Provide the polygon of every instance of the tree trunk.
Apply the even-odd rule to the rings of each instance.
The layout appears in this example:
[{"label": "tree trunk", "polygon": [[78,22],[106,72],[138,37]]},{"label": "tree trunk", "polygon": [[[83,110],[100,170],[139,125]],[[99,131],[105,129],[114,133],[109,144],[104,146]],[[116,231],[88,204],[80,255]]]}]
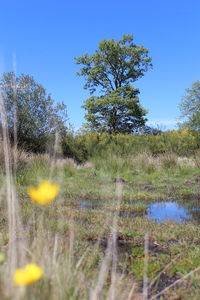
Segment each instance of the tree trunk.
[{"label": "tree trunk", "polygon": [[115,135],[116,127],[116,115],[117,111],[115,105],[113,108],[113,114],[112,127],[112,131]]}]

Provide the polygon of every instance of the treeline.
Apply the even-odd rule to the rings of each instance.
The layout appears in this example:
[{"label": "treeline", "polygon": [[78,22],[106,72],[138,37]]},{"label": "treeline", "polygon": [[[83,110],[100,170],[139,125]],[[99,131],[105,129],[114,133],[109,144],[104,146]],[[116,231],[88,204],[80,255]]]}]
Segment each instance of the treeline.
[{"label": "treeline", "polygon": [[164,132],[161,132],[155,135],[151,134],[121,134],[111,135],[107,133],[104,133],[100,135],[98,133],[78,134],[68,133],[65,138],[62,139],[62,149],[64,156],[71,157],[80,163],[96,156],[101,157],[112,155],[127,156],[136,155],[142,152],[146,152],[154,156],[166,153],[175,153],[180,156],[189,156],[193,155],[198,151],[200,144],[200,136],[197,132],[186,129],[181,129]]}]

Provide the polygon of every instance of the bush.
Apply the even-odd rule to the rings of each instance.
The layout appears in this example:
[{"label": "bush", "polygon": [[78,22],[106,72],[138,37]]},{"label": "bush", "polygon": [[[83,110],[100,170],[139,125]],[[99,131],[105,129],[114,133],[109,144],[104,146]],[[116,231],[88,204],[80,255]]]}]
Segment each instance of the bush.
[{"label": "bush", "polygon": [[62,143],[61,141],[62,146],[62,150],[64,157],[72,158],[78,162],[78,163],[82,163],[86,161],[88,158],[88,151],[86,147],[86,139],[80,135],[81,136],[75,136],[73,132],[74,131],[69,131],[62,139]]},{"label": "bush", "polygon": [[199,155],[198,152],[199,144],[198,146],[199,135],[186,129],[182,130],[174,130],[155,135],[123,134],[111,135],[107,133],[104,133],[100,135],[97,132],[84,134],[83,133],[75,134],[73,130],[70,129],[61,136],[61,148],[59,151],[59,155],[73,159],[80,164],[90,159],[99,159],[107,158],[111,156],[120,157],[138,156],[138,154],[142,154],[142,158],[144,161],[144,169],[148,164],[149,172],[154,172],[150,161],[147,162],[146,157],[163,155],[162,162],[167,168],[176,163],[176,156],[188,156],[195,155],[197,164]]},{"label": "bush", "polygon": [[80,162],[96,156],[100,157],[104,157],[110,154],[120,156],[133,156],[145,152],[154,156],[167,153],[173,153],[179,156],[189,156],[194,155],[198,148],[198,142],[199,136],[195,133],[185,129],[183,130],[174,130],[155,135],[124,134],[111,135],[107,133],[100,134],[94,133],[74,135],[68,136],[65,140],[63,153],[75,159]]}]

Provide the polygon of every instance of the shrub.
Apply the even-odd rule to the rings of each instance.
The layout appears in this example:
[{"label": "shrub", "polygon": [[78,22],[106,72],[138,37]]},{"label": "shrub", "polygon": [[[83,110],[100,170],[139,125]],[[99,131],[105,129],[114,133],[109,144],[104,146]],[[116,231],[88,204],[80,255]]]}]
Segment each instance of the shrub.
[{"label": "shrub", "polygon": [[[174,153],[179,156],[190,156],[195,154],[195,152],[198,148],[198,140],[199,138],[197,134],[186,129],[182,130],[174,130],[162,133],[158,135],[121,134],[113,135],[106,133],[99,135],[97,133],[81,134],[73,136],[74,141],[71,141],[74,147],[70,148],[72,153],[67,153],[73,156],[76,160],[76,156],[80,161],[93,157],[98,156],[104,157],[111,153],[118,156],[132,156],[137,155],[145,152],[154,156],[161,154],[170,153]],[[70,144],[70,139],[68,139],[65,147]]]}]

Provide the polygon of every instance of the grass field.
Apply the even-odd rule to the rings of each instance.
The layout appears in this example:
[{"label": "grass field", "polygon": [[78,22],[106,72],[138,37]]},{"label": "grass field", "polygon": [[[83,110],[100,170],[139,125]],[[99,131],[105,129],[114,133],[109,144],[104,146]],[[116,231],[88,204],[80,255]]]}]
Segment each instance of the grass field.
[{"label": "grass field", "polygon": [[[146,153],[124,158],[111,155],[105,158],[96,157],[82,165],[78,165],[71,159],[53,159],[46,155],[28,155],[22,152],[18,158],[17,168],[13,168],[12,177],[6,178],[6,170],[2,167],[0,180],[1,186],[0,245],[1,245],[0,290],[1,299],[85,299],[198,299],[200,291],[200,243],[200,229],[198,221],[198,205],[200,197],[199,185],[200,177],[198,156],[187,158],[179,157],[172,153],[161,155],[154,157]],[[188,209],[190,216],[190,220],[186,222],[167,221],[159,223],[148,218],[147,209],[149,204],[160,200],[180,203]],[[27,190],[29,186],[36,186],[44,179],[58,183],[60,187],[60,192],[56,200],[47,206],[36,205],[29,197]],[[30,262],[35,262],[45,271],[41,280],[27,287],[16,287],[13,283],[13,272],[17,266],[22,266]],[[8,203],[13,203],[9,207],[6,203],[6,194]]]}]

